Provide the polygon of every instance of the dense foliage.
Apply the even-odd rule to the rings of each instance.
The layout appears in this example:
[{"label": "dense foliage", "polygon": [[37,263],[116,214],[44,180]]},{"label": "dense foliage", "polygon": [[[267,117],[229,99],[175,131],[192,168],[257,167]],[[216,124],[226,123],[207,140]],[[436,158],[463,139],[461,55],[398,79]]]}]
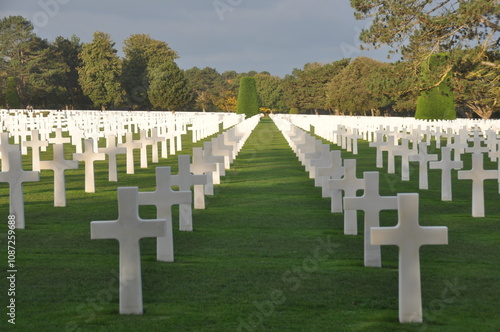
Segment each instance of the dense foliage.
[{"label": "dense foliage", "polygon": [[[443,119],[448,120],[456,118],[454,95],[451,86],[450,77],[451,75],[449,71],[441,80],[439,84],[429,89],[423,90],[418,98],[415,118],[420,119]],[[425,86],[431,73],[439,70],[439,66],[445,65],[447,61],[447,54],[435,54],[426,62],[422,64],[421,82]]]},{"label": "dense foliage", "polygon": [[[413,21],[414,25],[401,20],[430,7],[434,1],[425,1],[428,5],[422,6],[421,1],[404,2],[388,1],[388,7],[380,6],[380,0],[353,0],[352,4],[359,18],[375,15],[381,20],[387,20],[387,26],[374,21],[373,26],[362,34],[362,40],[378,45],[385,43],[395,45],[401,41],[400,49],[406,59],[391,63],[380,62],[369,58],[344,59],[327,63],[310,62],[283,77],[274,76],[267,72],[238,73],[234,71],[219,72],[211,67],[182,70],[174,62],[179,56],[166,42],[153,39],[146,34],[135,34],[126,39],[122,48],[124,57],[120,58],[109,33],[96,32],[91,43],[81,43],[76,35],[69,39],[57,37],[53,43],[39,38],[34,32],[33,23],[20,16],[11,16],[0,19],[0,107],[6,107],[7,82],[9,77],[13,78],[20,107],[81,109],[97,108],[158,109],[188,111],[211,111],[236,112],[241,77],[253,77],[261,112],[287,112],[310,113],[414,116],[417,104],[417,98],[421,91],[427,91],[439,84],[443,77],[450,77],[458,114],[462,116],[472,117],[474,113],[487,119],[500,109],[500,54],[498,50],[498,41],[491,37],[496,28],[492,8],[496,8],[491,2],[480,0],[485,6],[473,6],[467,1],[460,2],[461,10],[475,8],[479,13],[470,20],[478,23],[471,35],[483,42],[470,49],[463,47],[463,32],[467,31],[467,26],[461,23],[462,30],[451,38],[438,37],[433,29],[426,32],[427,44],[421,42],[423,21]],[[422,60],[441,49],[450,49],[447,63],[438,70],[427,73],[426,84],[421,83]],[[408,38],[400,40],[391,32],[399,23]],[[425,54],[423,46],[438,40],[441,46]],[[420,20],[428,16],[439,26],[437,15],[418,16]],[[443,14],[441,19],[451,19]],[[429,30],[433,25],[425,25]]]},{"label": "dense foliage", "polygon": [[255,80],[253,77],[249,77],[245,76],[240,79],[240,85],[238,93],[237,106],[237,113],[241,114],[245,114],[247,118],[251,117],[259,113],[259,104],[257,90]]},{"label": "dense foliage", "polygon": [[449,54],[447,65],[427,76],[428,87],[422,87],[423,90],[439,85],[442,78],[455,71],[460,67],[458,84],[453,87],[457,93],[465,94],[457,98],[463,107],[473,111],[482,117],[488,117],[499,108],[500,96],[500,86],[499,82],[500,66],[498,55],[500,48],[500,2],[493,0],[464,0],[460,1],[442,0],[351,0],[351,5],[356,10],[355,17],[361,20],[370,19],[371,24],[369,28],[362,31],[361,40],[376,47],[386,44],[394,48],[393,53],[399,52],[413,70],[413,76],[418,78],[423,63],[428,62],[433,54],[445,52]]}]

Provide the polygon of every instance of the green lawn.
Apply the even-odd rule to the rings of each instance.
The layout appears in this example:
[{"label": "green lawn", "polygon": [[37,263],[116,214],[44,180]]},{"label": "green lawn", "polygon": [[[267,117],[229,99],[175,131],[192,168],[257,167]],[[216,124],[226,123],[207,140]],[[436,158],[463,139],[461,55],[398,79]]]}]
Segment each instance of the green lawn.
[{"label": "green lawn", "polygon": [[[177,155],[141,170],[137,153],[135,175],[126,175],[124,158],[119,160],[119,183],[108,183],[106,162],[96,162],[96,194],[84,193],[83,162],[78,170],[67,171],[67,208],[53,208],[52,172],[42,171],[40,183],[25,183],[26,230],[17,230],[16,331],[255,331],[264,330],[289,331],[497,331],[500,326],[500,219],[498,187],[496,181],[485,181],[486,218],[471,218],[471,181],[453,181],[453,202],[440,202],[440,171],[429,170],[429,190],[418,191],[418,165],[412,163],[411,182],[401,182],[399,174],[389,175],[381,169],[381,193],[385,195],[407,192],[420,192],[420,225],[449,227],[449,245],[425,246],[421,249],[422,300],[424,311],[424,324],[398,324],[398,260],[396,246],[382,247],[382,268],[363,267],[362,213],[358,213],[360,236],[343,236],[343,214],[330,214],[330,200],[321,198],[321,188],[316,188],[271,120],[266,118],[258,125],[212,197],[207,197],[207,209],[193,211],[194,232],[178,232],[177,209],[174,209],[174,231],[175,263],[155,262],[155,239],[141,239],[144,316],[122,315],[118,314],[118,243],[114,240],[90,240],[90,222],[94,220],[115,220],[117,216],[116,187],[138,186],[141,191],[152,191],[155,184],[155,166],[171,166],[176,173]],[[2,183],[0,190],[1,249],[3,271],[7,270],[6,238],[8,214],[8,187]],[[375,150],[361,141],[357,157],[342,151],[343,158],[358,158],[358,177],[365,171],[375,171]],[[14,328],[7,321],[7,299],[3,294],[0,330]],[[382,212],[382,226],[396,225],[398,215],[393,211]],[[141,218],[155,218],[154,208],[141,207]],[[185,136],[183,155],[191,153],[190,135]],[[8,287],[6,278],[1,278],[0,293],[6,294]],[[30,156],[24,156],[25,169],[29,169]],[[465,169],[470,169],[470,158],[464,157]],[[49,150],[43,159],[52,158]],[[488,168],[496,168],[495,164],[487,163]]]}]

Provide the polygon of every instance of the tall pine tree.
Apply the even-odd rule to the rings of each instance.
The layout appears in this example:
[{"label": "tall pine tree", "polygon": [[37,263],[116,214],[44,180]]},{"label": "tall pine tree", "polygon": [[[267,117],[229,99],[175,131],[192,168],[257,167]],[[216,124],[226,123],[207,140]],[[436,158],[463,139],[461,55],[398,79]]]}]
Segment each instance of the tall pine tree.
[{"label": "tall pine tree", "polygon": [[82,62],[82,66],[78,68],[79,78],[79,82],[85,95],[91,99],[95,106],[104,109],[110,106],[115,106],[121,103],[122,99],[122,92],[120,80],[122,66],[121,61],[117,55],[117,51],[114,47],[114,42],[112,42],[109,34],[97,31],[94,35],[92,43],[84,44],[80,57]]}]

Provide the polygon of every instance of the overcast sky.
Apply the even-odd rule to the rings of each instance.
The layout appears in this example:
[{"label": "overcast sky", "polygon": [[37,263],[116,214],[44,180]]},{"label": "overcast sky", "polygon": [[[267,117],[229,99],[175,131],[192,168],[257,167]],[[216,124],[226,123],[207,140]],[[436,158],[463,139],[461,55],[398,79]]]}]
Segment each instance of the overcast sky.
[{"label": "overcast sky", "polygon": [[387,49],[375,51],[360,51],[358,37],[360,30],[366,26],[365,22],[356,21],[348,0],[0,0],[0,17],[12,15],[23,15],[35,25],[37,36],[52,41],[58,36],[71,37],[74,33],[84,42],[90,42],[95,31],[109,32],[121,57],[122,41],[132,34],[148,34],[153,38],[167,42],[180,56],[176,61],[181,68],[188,69],[195,66],[202,68],[207,66],[215,68],[221,73],[227,70],[234,70],[238,72],[267,71],[274,75],[284,76],[292,72],[293,68],[302,68],[308,62],[328,63],[348,57],[367,56],[386,62]]}]

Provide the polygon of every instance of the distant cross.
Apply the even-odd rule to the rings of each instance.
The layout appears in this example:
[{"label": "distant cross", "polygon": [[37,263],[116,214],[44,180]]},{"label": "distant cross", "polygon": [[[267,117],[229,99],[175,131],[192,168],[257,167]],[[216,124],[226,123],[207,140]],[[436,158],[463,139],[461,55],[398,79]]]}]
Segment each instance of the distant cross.
[{"label": "distant cross", "polygon": [[190,165],[190,170],[192,174],[199,175],[205,175],[207,178],[207,182],[205,186],[199,184],[194,186],[195,195],[201,195],[201,193],[196,194],[197,191],[203,191],[205,187],[204,194],[209,195],[214,195],[213,180],[213,172],[215,172],[217,167],[215,163],[208,163],[203,157],[203,149],[200,147],[194,147],[192,155],[193,159]]},{"label": "distant cross", "polygon": [[210,142],[204,142],[203,145],[203,157],[206,162],[211,163],[215,163],[216,165],[216,172],[212,173],[214,174],[214,179],[213,183],[216,184],[220,184],[220,176],[225,176],[224,157],[222,156],[216,156],[212,154],[212,142],[208,141]]},{"label": "distant cross", "polygon": [[379,267],[381,266],[381,253],[380,246],[371,244],[371,228],[379,226],[379,219],[380,211],[385,210],[397,210],[398,206],[398,200],[397,196],[381,196],[379,193],[379,172],[364,172],[365,189],[363,195],[359,197],[348,197],[344,198],[344,210],[362,210],[365,212],[364,217],[364,266]]},{"label": "distant cross", "polygon": [[22,168],[22,158],[20,150],[17,151],[9,151],[7,157],[8,163],[5,163],[6,170],[0,171],[0,182],[4,182],[9,183],[9,204],[10,214],[15,216],[15,227],[19,229],[25,229],[24,199],[23,194],[23,182],[34,182],[39,181],[39,171],[24,171]]},{"label": "distant cross", "polygon": [[498,170],[484,170],[484,157],[483,153],[472,153],[472,169],[470,170],[458,171],[458,180],[473,180],[472,189],[472,217],[485,217],[484,206],[484,180],[491,179],[498,179]]},{"label": "distant cross", "polygon": [[408,139],[403,139],[401,141],[401,145],[396,146],[398,147],[392,152],[396,156],[401,156],[401,177],[402,181],[409,181],[410,179],[409,166],[409,158],[410,156],[415,154],[415,151],[409,148],[409,143]]},{"label": "distant cross", "polygon": [[464,166],[462,161],[451,161],[451,151],[450,147],[441,147],[441,161],[432,161],[428,164],[430,169],[441,169],[442,173],[441,180],[441,201],[452,201],[452,192],[451,169],[460,169]]},{"label": "distant cross", "polygon": [[414,154],[409,156],[409,161],[419,162],[419,189],[424,190],[428,189],[428,165],[429,161],[437,161],[437,154],[427,154],[427,146],[428,146],[426,142],[420,142],[418,146],[419,150],[418,154]]},{"label": "distant cross", "polygon": [[61,144],[71,143],[71,139],[68,137],[63,137],[62,130],[62,128],[56,128],[55,133],[55,137],[53,138],[49,138],[48,141],[51,144]]},{"label": "distant cross", "polygon": [[143,220],[139,218],[138,209],[138,187],[120,187],[118,190],[118,203],[119,215],[118,220],[112,221],[91,221],[91,239],[118,239],[120,248],[120,314],[143,314],[142,288],[140,248],[139,241],[141,238],[152,237],[159,237],[164,236],[166,220]]},{"label": "distant cross", "polygon": [[39,131],[37,130],[32,130],[31,134],[31,138],[30,141],[24,141],[23,144],[27,149],[29,146],[32,150],[32,167],[33,171],[40,171],[40,148],[49,146],[48,145],[48,141],[39,139]]},{"label": "distant cross", "polygon": [[330,160],[329,165],[325,167],[319,167],[317,171],[318,177],[321,181],[322,193],[322,198],[327,198],[331,196],[329,188],[329,181],[333,179],[341,179],[344,174],[344,169],[342,165],[342,159],[340,150],[331,150],[328,156]]},{"label": "distant cross", "polygon": [[376,149],[376,167],[379,168],[383,168],[383,155],[381,147],[387,145],[387,144],[388,143],[383,140],[384,135],[382,132],[378,131],[376,133],[376,137],[375,141],[369,143],[370,148],[371,147],[375,147]]},{"label": "distant cross", "polygon": [[395,245],[399,247],[399,321],[402,323],[417,323],[422,322],[422,313],[419,250],[422,245],[435,245],[448,243],[448,232],[447,227],[424,227],[419,225],[419,198],[418,194],[398,194],[398,224],[394,227],[373,227],[371,231],[371,243],[374,245]]},{"label": "distant cross", "polygon": [[100,161],[105,160],[105,153],[98,153],[94,152],[94,146],[93,139],[85,139],[84,142],[85,148],[85,152],[80,154],[75,152],[73,155],[73,159],[79,161],[83,161],[85,164],[85,192],[90,193],[95,193],[94,166],[94,161]]},{"label": "distant cross", "polygon": [[173,205],[186,204],[191,204],[192,200],[192,196],[190,191],[174,191],[171,187],[171,167],[156,167],[156,190],[152,192],[139,192],[139,205],[152,205],[156,206],[157,214],[157,219],[165,219],[165,233],[161,236],[157,237],[157,261],[174,262],[173,232],[172,225],[172,214],[171,209]]},{"label": "distant cross", "polygon": [[158,163],[159,161],[158,147],[158,143],[163,142],[165,142],[165,138],[160,136],[158,136],[158,128],[156,127],[151,129],[151,135],[150,139],[152,140],[152,162],[154,163]]},{"label": "distant cross", "polygon": [[45,169],[54,171],[54,206],[59,207],[66,207],[66,200],[65,179],[64,172],[68,169],[78,169],[78,161],[74,160],[68,160],[64,159],[64,147],[63,143],[53,144],[53,160],[47,161],[40,161],[40,169],[43,170]]},{"label": "distant cross", "polygon": [[220,148],[219,143],[220,139],[217,137],[214,138],[213,137],[211,141],[212,145],[212,154],[215,156],[223,156],[224,158],[224,169],[230,169],[230,164],[232,161],[231,156],[229,151]]},{"label": "distant cross", "polygon": [[[172,176],[172,184],[179,187],[179,191],[190,191],[192,186],[197,185],[205,185],[207,181],[206,175],[193,175],[190,171],[190,155],[178,155],[178,174]],[[192,211],[191,204],[180,204],[180,230],[192,230]],[[194,197],[194,208],[199,209],[205,209],[205,202],[203,192],[197,191],[198,195]]]},{"label": "distant cross", "polygon": [[114,182],[118,181],[117,168],[117,154],[126,154],[127,150],[125,147],[118,147],[116,144],[116,135],[108,135],[106,141],[106,148],[99,148],[97,152],[106,154],[108,157],[108,179],[110,182]]},{"label": "distant cross", "polygon": [[[343,190],[344,192],[344,197],[356,197],[356,191],[365,188],[365,181],[356,177],[356,159],[344,159],[344,175],[342,179],[330,180],[330,188],[333,192]],[[357,227],[357,214],[355,210],[344,211],[344,235],[357,235],[358,232]],[[333,210],[334,198],[332,193],[332,208]],[[342,197],[340,196],[336,198],[342,202]],[[342,203],[340,203],[341,207]]]},{"label": "distant cross", "polygon": [[475,153],[485,153],[489,152],[489,148],[487,146],[483,146],[482,143],[486,141],[485,140],[482,136],[480,136],[478,131],[474,131],[474,135],[473,137],[468,139],[468,141],[473,142],[473,145],[471,147],[467,147],[465,148],[465,152],[477,154]]},{"label": "distant cross", "polygon": [[395,142],[395,136],[390,134],[387,138],[387,144],[380,146],[380,150],[383,151],[387,151],[387,172],[391,174],[395,174],[395,168],[394,151],[399,148],[398,147]]},{"label": "distant cross", "polygon": [[122,147],[126,148],[126,164],[127,168],[126,173],[129,174],[134,174],[135,171],[134,166],[134,150],[137,149],[141,149],[142,145],[142,144],[137,142],[133,140],[133,133],[131,132],[127,132],[126,135],[126,142],[118,145],[118,147]]},{"label": "distant cross", "polygon": [[141,130],[140,133],[140,139],[134,142],[136,142],[141,144],[140,157],[140,167],[143,168],[147,168],[148,166],[148,161],[147,146],[153,146],[153,139],[149,138],[147,134],[147,130]]}]

